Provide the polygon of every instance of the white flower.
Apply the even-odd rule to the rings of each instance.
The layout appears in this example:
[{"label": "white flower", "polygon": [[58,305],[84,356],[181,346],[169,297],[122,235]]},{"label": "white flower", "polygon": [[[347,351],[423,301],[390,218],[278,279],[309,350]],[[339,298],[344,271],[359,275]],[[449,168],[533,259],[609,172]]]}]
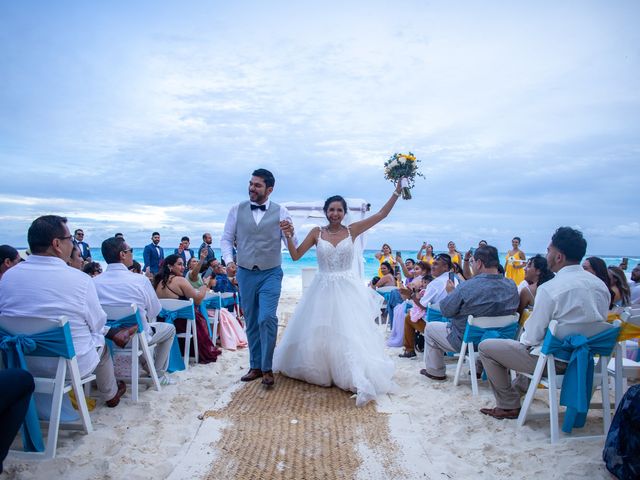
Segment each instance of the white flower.
[{"label": "white flower", "polygon": [[389,164],[389,168],[394,168],[399,165],[398,161],[395,159]]},{"label": "white flower", "polygon": [[401,164],[405,163],[407,161],[406,157],[402,156],[398,156],[397,161],[398,161],[400,165]]}]

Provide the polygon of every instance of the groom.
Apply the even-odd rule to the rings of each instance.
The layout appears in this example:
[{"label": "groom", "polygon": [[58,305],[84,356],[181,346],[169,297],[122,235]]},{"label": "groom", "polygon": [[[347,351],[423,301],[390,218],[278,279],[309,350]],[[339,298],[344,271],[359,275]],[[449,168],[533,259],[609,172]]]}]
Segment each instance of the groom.
[{"label": "groom", "polygon": [[234,243],[237,250],[237,278],[239,285],[241,305],[244,311],[250,354],[250,370],[240,379],[247,382],[262,377],[262,384],[266,387],[271,387],[275,384],[272,369],[272,360],[277,334],[277,321],[276,312],[281,291],[281,285],[283,274],[281,267],[281,242],[285,236],[293,235],[293,224],[288,210],[268,199],[274,188],[275,180],[273,174],[264,168],[253,171],[249,184],[249,200],[232,207],[228,215],[221,240],[222,257],[227,265],[234,264],[233,251]]}]

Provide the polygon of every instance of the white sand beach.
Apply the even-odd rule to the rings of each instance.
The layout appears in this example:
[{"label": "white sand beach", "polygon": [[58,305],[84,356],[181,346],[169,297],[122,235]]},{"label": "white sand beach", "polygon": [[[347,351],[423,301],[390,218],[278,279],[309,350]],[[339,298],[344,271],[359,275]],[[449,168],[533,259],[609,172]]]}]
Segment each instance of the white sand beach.
[{"label": "white sand beach", "polygon": [[[603,439],[563,441],[557,445],[550,445],[547,417],[531,422],[519,430],[514,420],[498,420],[479,414],[479,408],[493,405],[493,397],[486,382],[481,382],[479,398],[472,397],[469,384],[453,387],[454,362],[447,365],[449,380],[442,383],[433,382],[418,374],[422,364],[421,355],[411,360],[397,358],[400,349],[387,349],[396,366],[397,393],[379,398],[377,410],[388,414],[390,438],[389,458],[381,458],[364,445],[357,446],[361,462],[356,478],[367,479],[392,478],[382,465],[390,463],[407,479],[480,478],[512,479],[517,478],[611,478],[601,459]],[[134,405],[127,393],[118,408],[97,407],[91,414],[95,432],[89,435],[64,431],[60,434],[56,459],[27,463],[7,458],[3,478],[28,479],[50,478],[81,479],[144,479],[231,478],[218,471],[220,476],[210,473],[216,457],[225,453],[217,441],[224,426],[219,419],[202,416],[204,412],[223,408],[242,384],[238,379],[248,367],[248,350],[225,351],[215,364],[193,366],[187,371],[175,374],[179,384],[162,388],[161,392],[150,390],[141,392],[140,401]],[[283,324],[295,307],[299,292],[290,288],[282,294],[279,315]],[[596,434],[602,432],[602,421],[598,411],[591,413],[585,430]],[[534,405],[539,412],[547,405],[539,399]],[[282,469],[292,468],[283,462]]]}]

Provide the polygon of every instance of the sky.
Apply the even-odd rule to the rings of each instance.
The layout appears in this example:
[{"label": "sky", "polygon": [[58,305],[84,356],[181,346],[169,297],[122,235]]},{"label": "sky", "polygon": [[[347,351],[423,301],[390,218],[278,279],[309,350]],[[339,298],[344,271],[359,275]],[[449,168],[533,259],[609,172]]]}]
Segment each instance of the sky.
[{"label": "sky", "polygon": [[[565,224],[583,230],[592,254],[640,256],[640,218],[637,198],[640,173],[640,3],[635,1],[597,2],[390,1],[316,2],[271,1],[0,2],[0,162],[4,172],[0,198],[0,242],[25,247],[27,226],[40,214],[66,215],[71,229],[82,227],[91,246],[120,231],[134,247],[147,244],[153,230],[161,231],[163,246],[174,246],[186,234],[196,243],[204,231],[213,232],[216,247],[230,206],[247,198],[247,183],[254,168],[269,168],[277,179],[272,201],[320,201],[334,194],[366,199],[376,212],[390,196],[393,187],[383,176],[383,162],[395,152],[414,152],[426,177],[418,180],[411,201],[399,201],[392,213],[368,234],[369,249],[388,241],[395,249],[413,249],[426,240],[442,251],[451,239],[463,250],[484,238],[504,252],[517,234],[526,253],[544,252],[554,229]],[[303,235],[309,224],[302,221],[296,227]]]}]

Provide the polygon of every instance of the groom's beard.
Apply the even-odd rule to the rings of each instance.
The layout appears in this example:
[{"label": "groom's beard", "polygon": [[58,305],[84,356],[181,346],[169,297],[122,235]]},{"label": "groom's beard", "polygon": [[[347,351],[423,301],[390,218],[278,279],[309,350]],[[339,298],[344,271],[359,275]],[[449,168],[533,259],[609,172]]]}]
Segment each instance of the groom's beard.
[{"label": "groom's beard", "polygon": [[251,201],[260,205],[261,205],[265,202],[266,198],[266,196],[262,195],[260,195],[257,193],[252,194],[250,191],[250,201]]}]

